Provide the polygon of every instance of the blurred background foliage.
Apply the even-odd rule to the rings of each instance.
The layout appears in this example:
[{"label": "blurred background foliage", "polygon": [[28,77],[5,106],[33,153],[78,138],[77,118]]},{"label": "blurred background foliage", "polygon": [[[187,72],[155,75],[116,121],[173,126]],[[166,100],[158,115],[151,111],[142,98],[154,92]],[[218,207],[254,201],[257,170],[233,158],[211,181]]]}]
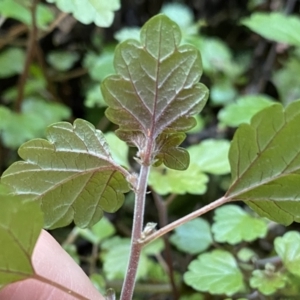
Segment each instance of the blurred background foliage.
[{"label": "blurred background foliage", "polygon": [[[60,120],[73,121],[76,117],[88,120],[105,133],[116,160],[129,169],[137,171],[139,166],[131,159],[135,152],[111,134],[116,128],[104,116],[106,106],[98,84],[108,75],[114,73],[113,58],[115,45],[125,39],[138,37],[140,27],[154,14],[165,13],[181,27],[184,42],[193,44],[201,51],[203,64],[203,81],[210,89],[209,101],[202,114],[197,117],[197,126],[190,131],[184,145],[190,153],[191,164],[188,170],[181,172],[160,168],[153,169],[150,178],[145,220],[158,223],[160,227],[222,196],[227,189],[230,179],[227,155],[231,139],[237,126],[250,120],[255,113],[275,102],[286,104],[300,98],[300,0],[185,0],[179,1],[153,0],[84,0],[80,2],[56,0],[0,0],[0,174],[18,158],[17,149],[22,143],[36,137],[43,137],[47,126]],[[257,217],[251,210],[240,205],[228,205],[176,229],[169,239],[159,240],[147,246],[142,254],[135,299],[178,299],[182,300],[215,299],[300,299],[299,269],[294,266],[300,259],[300,237],[297,224],[288,228]],[[92,228],[83,230],[72,226],[52,232],[65,248],[84,269],[102,293],[109,286],[119,292],[126,265],[132,219],[133,195],[129,192],[124,206],[115,214],[109,215]],[[291,244],[299,250],[291,252]]]}]

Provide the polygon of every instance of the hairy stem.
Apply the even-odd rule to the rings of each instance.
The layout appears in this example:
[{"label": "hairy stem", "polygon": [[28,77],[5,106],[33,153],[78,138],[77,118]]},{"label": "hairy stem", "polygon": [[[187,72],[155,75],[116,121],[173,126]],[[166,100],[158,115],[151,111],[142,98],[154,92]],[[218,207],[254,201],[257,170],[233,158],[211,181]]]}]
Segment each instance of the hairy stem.
[{"label": "hairy stem", "polygon": [[89,300],[89,299],[81,295],[74,291],[73,291],[62,285],[61,285],[58,283],[49,279],[38,274],[35,274],[33,278],[41,282],[45,283],[54,287],[64,292],[69,295],[73,296],[75,299],[84,300]]},{"label": "hairy stem", "polygon": [[164,235],[174,229],[185,223],[194,219],[197,217],[202,215],[230,201],[232,199],[228,197],[222,197],[217,200],[181,218],[171,223],[150,235],[145,238],[142,243],[144,245]]},{"label": "hairy stem", "polygon": [[131,249],[130,254],[126,276],[123,285],[120,300],[130,300],[132,299],[135,283],[136,274],[138,266],[140,255],[142,248],[142,244],[138,242],[140,238],[143,227],[143,223],[145,200],[147,187],[147,183],[150,170],[150,165],[142,165],[140,171],[139,178],[136,190],[135,199],[134,216],[132,233],[131,240]]}]

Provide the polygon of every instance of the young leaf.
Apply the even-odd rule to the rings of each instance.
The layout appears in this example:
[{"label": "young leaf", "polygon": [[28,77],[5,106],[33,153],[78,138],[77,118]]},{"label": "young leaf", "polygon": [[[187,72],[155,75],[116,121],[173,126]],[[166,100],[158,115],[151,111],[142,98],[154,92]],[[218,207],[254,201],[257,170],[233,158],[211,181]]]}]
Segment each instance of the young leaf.
[{"label": "young leaf", "polygon": [[252,249],[245,247],[243,248],[241,248],[237,253],[237,257],[240,261],[245,262],[249,262],[252,258],[257,256],[257,255]]},{"label": "young leaf", "polygon": [[122,27],[121,29],[117,31],[114,35],[114,37],[118,42],[122,42],[128,39],[139,39],[140,33],[140,28],[138,27]]},{"label": "young leaf", "polygon": [[204,194],[207,188],[208,176],[202,172],[201,168],[197,165],[191,164],[187,170],[180,172],[177,170],[168,169],[164,167],[152,168],[149,178],[149,184],[158,194],[162,195],[166,195],[170,193],[179,194],[184,194],[188,193],[193,194]]},{"label": "young leaf", "polygon": [[114,12],[120,8],[120,0],[83,0],[77,1],[79,0],[71,0],[67,1],[63,0],[47,0],[47,2],[54,3],[56,4],[58,8],[67,13],[72,13],[74,17],[79,21],[84,24],[89,24],[93,22],[100,27],[108,27],[112,24],[114,16]]},{"label": "young leaf", "polygon": [[[101,55],[96,54],[92,52],[88,52],[84,59],[83,66],[88,69],[89,74],[92,79],[98,82],[103,80],[109,75],[114,74],[113,62],[114,54],[114,49],[109,47],[105,47],[101,54]],[[99,89],[99,84],[97,84],[97,88]]]},{"label": "young leaf", "polygon": [[288,16],[282,13],[278,12],[274,12],[272,13],[256,13],[252,14],[250,18],[245,18],[242,22],[242,24],[248,27],[252,30],[261,35],[267,39],[273,40],[279,42],[297,46],[300,46],[300,38],[299,34],[300,28],[300,18],[295,16]]},{"label": "young leaf", "polygon": [[11,148],[18,148],[23,143],[34,138],[43,136],[46,128],[49,124],[56,122],[69,117],[71,111],[66,107],[57,103],[46,102],[38,99],[30,98],[23,101],[22,106],[22,113],[17,113],[12,111],[5,107],[0,105],[0,128],[3,132],[1,137],[4,145]]},{"label": "young leaf", "polygon": [[221,78],[217,80],[211,85],[210,90],[210,98],[213,104],[219,106],[227,106],[227,104],[232,103],[232,102],[237,96],[237,91],[232,80],[228,77],[226,78]]},{"label": "young leaf", "polygon": [[[103,269],[105,273],[107,280],[124,279],[127,266],[128,262],[128,259],[130,251],[130,242],[128,239],[127,243],[122,243],[115,246],[106,253],[103,257]],[[145,278],[149,264],[148,258],[142,253],[140,257],[139,266],[137,272],[137,280],[141,278]]]},{"label": "young leaf", "polygon": [[195,41],[191,40],[192,43],[198,46],[202,55],[203,59],[203,67],[204,71],[214,77],[219,73],[226,74],[228,77],[228,79],[233,79],[239,77],[243,71],[245,67],[245,62],[244,60],[243,65],[237,64],[237,62],[233,59],[233,55],[228,45],[221,40],[216,38],[206,38],[201,35],[201,39],[197,38]]},{"label": "young leaf", "polygon": [[10,77],[11,76],[22,73],[23,72],[25,56],[25,52],[22,49],[18,48],[7,48],[7,49],[1,52],[0,55],[0,63],[1,67],[0,70],[0,78]]},{"label": "young leaf", "polygon": [[225,294],[229,296],[235,294],[243,289],[243,275],[239,269],[236,261],[232,254],[223,250],[215,250],[211,252],[199,255],[197,259],[191,262],[188,268],[189,269],[184,275],[184,279],[185,283],[191,286],[196,290],[205,292],[207,291],[213,294]]},{"label": "young leaf", "polygon": [[300,98],[300,79],[298,76],[294,76],[294,74],[300,74],[300,49],[299,47],[295,53],[289,55],[288,59],[284,63],[283,68],[280,69],[273,73],[272,82],[274,82],[280,96],[281,102],[287,104]]},{"label": "young leaf", "polygon": [[[185,150],[176,146],[182,139],[182,133],[187,131],[195,125],[194,115],[199,113],[205,104],[208,94],[207,88],[199,82],[202,70],[201,58],[197,49],[190,45],[180,45],[181,35],[178,25],[162,14],[154,17],[145,24],[141,30],[141,42],[134,40],[128,40],[120,44],[116,49],[114,63],[116,71],[118,75],[110,76],[103,81],[101,86],[103,96],[109,107],[106,112],[107,117],[114,123],[120,125],[117,133],[120,138],[139,149],[138,155],[145,164],[153,164],[157,156],[167,167],[177,169],[186,169],[189,163],[188,156]],[[165,146],[171,143],[170,152]],[[151,159],[148,153],[152,153]]]},{"label": "young leaf", "polygon": [[251,287],[256,288],[263,294],[266,295],[270,295],[274,293],[279,289],[284,287],[286,283],[287,279],[287,277],[283,274],[279,272],[275,272],[274,267],[275,266],[269,265],[267,264],[265,270],[254,270],[250,279],[250,283]]},{"label": "young leaf", "polygon": [[190,155],[190,164],[187,170],[180,172],[161,167],[157,168],[152,168],[149,178],[149,183],[156,192],[162,195],[165,195],[169,193],[182,194],[188,193],[195,194],[204,194],[206,190],[206,185],[208,181],[208,176],[203,172],[206,172],[219,175],[228,173],[230,169],[228,158],[229,142],[225,140],[211,140],[204,140],[201,144],[193,146],[187,148],[187,150]]},{"label": "young leaf", "polygon": [[[32,20],[31,16],[30,9],[24,5],[24,0],[19,1],[13,0],[0,0],[0,15],[7,18],[13,18],[29,26],[33,25],[32,24]],[[54,14],[50,8],[46,5],[39,3],[37,6],[37,12],[36,16],[37,26],[42,29],[45,29],[47,25],[55,19]]]},{"label": "young leaf", "polygon": [[250,215],[240,207],[236,205],[225,205],[215,210],[214,223],[212,227],[212,231],[217,242],[226,242],[230,244],[237,244],[243,241],[252,241],[258,238],[261,238],[265,236],[267,232],[267,227],[266,222],[260,219],[255,218]]},{"label": "young leaf", "polygon": [[294,231],[289,231],[282,237],[277,237],[274,242],[275,249],[277,253],[281,258],[285,267],[289,270],[288,271],[297,276],[300,276],[300,271],[299,267],[300,261],[300,235],[298,232]]},{"label": "young leaf", "polygon": [[165,14],[167,16],[172,20],[178,24],[182,29],[186,29],[192,26],[193,24],[194,19],[194,15],[192,9],[186,5],[185,5],[178,3],[166,3],[168,4],[164,4],[161,10],[161,13]]},{"label": "young leaf", "polygon": [[103,214],[103,210],[109,212],[114,212],[121,206],[124,200],[124,193],[130,189],[124,176],[128,175],[127,171],[122,168],[113,161],[103,134],[87,121],[76,119],[73,126],[65,121],[48,126],[47,135],[48,140],[38,139],[31,140],[20,147],[19,154],[24,160],[13,164],[3,174],[2,181],[12,187],[17,195],[39,201],[45,217],[45,227],[52,228],[68,225],[74,219],[75,224],[81,227],[91,226],[99,221]]},{"label": "young leaf", "polygon": [[53,51],[48,54],[46,60],[47,58],[47,61],[55,70],[60,71],[66,71],[70,69],[79,58],[79,54],[76,52],[66,51],[62,51],[56,50],[58,51]]},{"label": "young leaf", "polygon": [[112,156],[115,162],[129,169],[130,165],[128,159],[128,145],[117,137],[113,132],[109,132],[105,133],[105,138],[110,147]]},{"label": "young leaf", "polygon": [[248,95],[240,97],[235,103],[230,104],[225,107],[219,112],[218,117],[222,124],[229,126],[235,127],[243,123],[250,123],[251,118],[258,112],[264,108],[270,106],[274,103],[271,98],[264,95]]},{"label": "young leaf", "polygon": [[105,217],[104,216],[101,220],[90,228],[86,228],[84,229],[76,227],[76,230],[80,236],[92,243],[96,245],[100,244],[100,242],[107,238],[111,236],[115,233],[115,229],[114,227],[109,220]]},{"label": "young leaf", "polygon": [[[300,217],[299,213],[300,209],[299,204],[300,197],[299,190],[300,160],[300,137],[299,133],[300,113],[300,100],[292,103],[284,110],[281,104],[276,104],[261,111],[253,117],[250,124],[242,124],[236,132],[230,148],[229,156],[232,174],[232,183],[226,194],[231,200],[241,200],[245,201],[259,214],[281,223],[285,224],[289,224],[293,221],[299,221]],[[274,201],[272,204],[268,201]]]},{"label": "young leaf", "polygon": [[[107,252],[102,255],[103,263],[103,268],[105,273],[108,280],[119,279],[124,279],[124,275],[127,267],[130,250],[130,240],[126,238],[122,239],[118,238],[111,244]],[[137,273],[137,279],[145,278],[148,272],[149,267],[152,262],[148,256],[153,255],[160,253],[163,249],[163,244],[161,240],[157,240],[152,243],[146,246],[143,250],[141,254],[140,261]]]},{"label": "young leaf", "polygon": [[43,218],[42,213],[38,205],[35,203],[23,201],[17,201],[10,196],[1,196],[0,207],[0,243],[1,247],[0,264],[0,288],[10,283],[28,278],[35,274],[31,261],[31,256],[35,245],[43,225]]},{"label": "young leaf", "polygon": [[200,143],[201,144],[191,146],[187,148],[187,149],[190,154],[191,165],[196,165],[204,172],[219,175],[226,174],[230,172],[230,167],[228,158],[228,154],[230,145],[230,142],[226,140],[221,140],[207,139]]},{"label": "young leaf", "polygon": [[180,226],[175,229],[175,233],[170,236],[170,242],[174,245],[180,250],[186,253],[193,254],[197,254],[205,250],[210,246],[212,242],[212,238],[209,225],[207,221],[201,218],[197,218],[193,220]]}]

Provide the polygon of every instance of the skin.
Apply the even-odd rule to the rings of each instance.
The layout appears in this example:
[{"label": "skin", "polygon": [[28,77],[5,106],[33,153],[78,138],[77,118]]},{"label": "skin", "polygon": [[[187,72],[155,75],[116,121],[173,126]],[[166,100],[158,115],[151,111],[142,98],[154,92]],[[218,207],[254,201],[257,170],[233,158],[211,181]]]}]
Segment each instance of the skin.
[{"label": "skin", "polygon": [[[93,300],[104,300],[105,298],[94,288],[89,279],[79,266],[74,261],[61,247],[54,239],[52,236],[45,231],[42,231],[40,235],[33,253],[32,262],[36,273],[60,284],[74,291],[88,299]],[[29,279],[17,282],[9,285],[0,291],[0,300],[53,300],[57,299],[64,300],[75,300],[77,298],[62,291],[55,287],[35,279]]]}]

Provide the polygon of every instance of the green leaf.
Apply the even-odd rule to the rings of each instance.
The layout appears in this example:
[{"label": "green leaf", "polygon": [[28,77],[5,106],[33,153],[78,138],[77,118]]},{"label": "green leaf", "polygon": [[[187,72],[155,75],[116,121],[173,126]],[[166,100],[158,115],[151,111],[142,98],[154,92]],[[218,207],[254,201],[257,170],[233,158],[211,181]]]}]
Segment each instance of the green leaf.
[{"label": "green leaf", "polygon": [[246,201],[246,204],[254,210],[258,214],[262,217],[265,217],[278,223],[280,223],[286,226],[291,224],[293,222],[300,222],[300,207],[299,203],[291,200],[283,201],[274,201],[274,202],[266,200],[267,201],[261,200],[263,201]]},{"label": "green leaf", "polygon": [[31,257],[37,240],[43,225],[43,217],[39,206],[35,203],[23,201],[19,201],[11,197],[5,196],[7,197],[1,197],[0,206],[0,243],[1,247],[0,264],[0,288],[10,283],[32,277],[34,274],[34,270],[31,261]]},{"label": "green leaf", "polygon": [[[129,40],[117,45],[114,62],[115,68],[118,75],[110,76],[103,81],[101,86],[103,96],[109,107],[106,111],[107,117],[114,123],[120,125],[117,133],[120,138],[131,145],[135,145],[139,150],[138,154],[143,161],[145,148],[150,146],[156,155],[152,158],[151,165],[160,153],[162,139],[170,137],[177,132],[184,132],[192,128],[196,124],[193,116],[201,111],[206,102],[208,94],[207,88],[199,82],[202,71],[200,54],[196,48],[190,45],[180,45],[181,35],[179,26],[162,14],[154,17],[145,24],[141,30],[141,42],[134,40]],[[180,150],[176,153],[172,150],[171,154],[166,157],[174,156],[167,167],[186,169],[188,165],[187,155]],[[151,145],[147,145],[147,141],[151,141]]]},{"label": "green leaf", "polygon": [[152,168],[150,174],[148,183],[157,193],[161,195],[165,195],[170,193],[179,194],[184,194],[188,193],[193,194],[204,194],[207,188],[208,176],[202,172],[202,170],[197,165],[190,164],[187,170],[183,171],[179,171],[165,168],[164,167]]},{"label": "green leaf", "polygon": [[258,112],[263,109],[274,104],[274,103],[270,97],[263,95],[247,95],[243,96],[236,100],[236,102],[228,105],[219,111],[218,118],[222,124],[233,127],[236,127],[243,123],[250,123],[251,118]]},{"label": "green leaf", "polygon": [[297,276],[300,276],[300,271],[299,267],[300,261],[300,235],[298,232],[294,231],[290,231],[286,233],[285,233],[283,237],[277,237],[274,242],[274,244],[275,250],[282,260],[284,265],[287,269],[288,271]]},{"label": "green leaf", "polygon": [[[42,69],[38,66],[34,64],[33,63],[30,67],[30,74],[28,78],[27,79],[26,84],[24,87],[24,96],[23,102],[30,98],[30,97],[41,98],[41,95],[48,95],[47,89],[46,87],[47,83],[44,76]],[[7,89],[3,94],[3,100],[4,98],[6,103],[11,103],[15,102],[17,97],[18,97],[18,91],[15,86],[11,86],[13,87]],[[45,96],[44,98],[40,100],[45,100]]]},{"label": "green leaf", "polygon": [[[156,192],[162,195],[165,195],[169,193],[182,194],[188,193],[195,194],[204,194],[206,190],[206,185],[208,181],[208,176],[203,172],[206,172],[219,175],[228,173],[230,169],[228,158],[229,142],[225,140],[204,140],[201,144],[189,147],[187,149],[190,155],[190,165],[187,170],[179,172],[175,170],[166,169],[161,167],[157,168],[152,168],[149,179],[149,183]],[[173,149],[170,147],[166,147],[166,149]],[[164,163],[168,163],[166,159]]]},{"label": "green leaf", "polygon": [[15,149],[23,143],[34,138],[44,136],[44,131],[49,124],[68,118],[70,115],[70,111],[67,107],[57,103],[48,102],[33,98],[29,99],[25,99],[22,104],[22,113],[16,113],[4,107],[0,105],[0,130],[3,130],[1,137],[5,146]]},{"label": "green leaf", "polygon": [[[23,5],[19,1],[11,0],[0,0],[0,15],[1,15],[7,18],[13,18],[29,26],[32,26],[32,21],[30,9]],[[46,5],[42,4],[37,4],[37,12],[36,16],[37,20],[37,26],[42,29],[46,29],[47,24],[48,24],[54,20],[54,14],[50,8]]]},{"label": "green leaf", "polygon": [[184,275],[184,280],[187,285],[192,286],[196,290],[206,292],[213,294],[225,294],[230,296],[242,290],[244,286],[243,283],[243,275],[239,269],[236,261],[232,254],[223,250],[215,250],[211,252],[199,255],[197,259],[192,261],[189,266],[187,271]]},{"label": "green leaf", "polygon": [[186,5],[185,5],[178,3],[166,3],[168,4],[164,4],[161,10],[161,14],[162,13],[169,17],[169,18],[175,22],[183,29],[190,27],[193,24],[194,20],[194,15],[192,9]]},{"label": "green leaf", "polygon": [[254,240],[265,236],[267,232],[267,224],[263,220],[253,217],[237,205],[225,205],[215,210],[214,220],[214,224],[212,226],[212,232],[214,233],[214,237],[217,242],[226,242],[233,245],[245,241],[249,242]]},{"label": "green leaf", "polygon": [[117,31],[114,35],[114,37],[118,42],[122,42],[128,39],[139,39],[140,33],[140,28],[138,27],[122,27],[121,29]]},{"label": "green leaf", "polygon": [[273,74],[273,80],[280,95],[281,102],[287,104],[295,100],[300,98],[300,78],[294,74],[300,74],[300,50],[293,55],[290,55],[283,68],[280,69]]},{"label": "green leaf", "polygon": [[98,107],[107,107],[107,105],[104,100],[100,89],[99,83],[95,83],[97,84],[93,84],[89,87],[88,88],[86,92],[86,96],[85,100],[84,105],[89,108]]},{"label": "green leaf", "polygon": [[3,196],[8,196],[10,194],[11,190],[8,186],[5,185],[0,182],[0,198]]},{"label": "green leaf", "polygon": [[4,116],[1,121],[0,127],[2,130],[1,138],[4,145],[10,148],[15,149],[23,143],[28,140],[38,136],[37,130],[38,132],[42,126],[41,121],[38,115],[18,113],[9,110],[4,107],[0,107],[0,115]]},{"label": "green leaf", "polygon": [[62,245],[63,249],[67,252],[78,265],[80,265],[80,258],[77,252],[77,249],[75,245],[73,244],[64,244],[66,245]]},{"label": "green leaf", "polygon": [[296,16],[288,16],[283,13],[277,12],[273,12],[271,13],[254,13],[248,18],[243,19],[241,23],[262,36],[267,39],[296,46],[300,46],[300,38],[299,34],[300,30],[300,18]]},{"label": "green leaf", "polygon": [[95,273],[94,273],[89,276],[89,277],[92,283],[96,288],[102,295],[106,293],[106,283],[105,279],[102,275]]},{"label": "green leaf", "polygon": [[257,255],[252,249],[245,247],[244,247],[240,249],[237,254],[237,258],[241,261],[244,262],[248,262]]},{"label": "green leaf", "polygon": [[186,170],[189,164],[190,160],[189,154],[187,150],[178,146],[183,142],[186,136],[184,133],[161,133],[157,139],[156,152],[158,153],[156,156],[156,161],[153,166],[158,166],[164,163],[166,167],[168,167],[177,170]]},{"label": "green leaf", "polygon": [[98,222],[103,215],[103,211],[114,212],[123,204],[124,198],[123,193],[128,192],[129,188],[124,176],[128,175],[126,171],[113,161],[106,142],[101,131],[95,129],[93,125],[78,118],[73,124],[62,122],[51,125],[47,131],[47,137],[49,141],[41,139],[31,140],[20,147],[19,154],[24,161],[16,162],[5,171],[2,177],[3,182],[14,189],[14,193],[22,197],[26,197],[39,202],[44,213],[46,228],[53,228],[68,225],[74,220],[75,224],[80,227],[91,226]]},{"label": "green leaf", "polygon": [[128,149],[129,151],[127,144],[121,140],[112,132],[107,132],[106,134],[105,132],[105,137],[109,146],[110,147],[112,156],[115,162],[129,169],[130,165],[128,159]]},{"label": "green leaf", "polygon": [[[85,68],[87,68],[90,76],[93,80],[98,81],[96,82],[102,81],[109,75],[114,74],[114,70],[113,63],[114,53],[113,48],[106,48],[100,55],[90,52],[85,56],[83,64]],[[100,88],[98,84],[98,88],[100,91]]]},{"label": "green leaf", "polygon": [[[147,275],[147,281],[150,282],[169,283],[169,278],[164,268],[160,263],[155,263],[153,260],[149,265]],[[168,292],[170,289],[167,288]],[[178,275],[177,273],[176,275]]]},{"label": "green leaf", "polygon": [[105,239],[111,236],[115,233],[115,229],[114,227],[108,219],[104,216],[99,222],[94,225],[89,229],[84,229],[76,227],[76,231],[79,235],[93,244],[97,245],[99,244]]},{"label": "green leaf", "polygon": [[237,91],[229,78],[220,79],[222,80],[218,80],[211,86],[210,93],[210,97],[213,104],[218,105],[225,105],[232,102],[236,97],[237,95]]},{"label": "green leaf", "polygon": [[[102,255],[103,264],[103,268],[106,275],[107,280],[119,279],[123,279],[126,271],[129,257],[130,249],[130,239],[124,238],[123,239],[117,238],[113,242],[109,247],[107,253]],[[141,253],[139,264],[137,272],[137,280],[143,278],[147,277],[148,270],[152,262],[148,255],[154,255],[160,253],[163,249],[163,243],[160,239],[152,243],[144,248]],[[151,247],[150,250],[146,251],[148,247]]]},{"label": "green leaf", "polygon": [[155,241],[151,242],[151,243],[146,245],[143,249],[143,253],[144,253],[149,256],[153,256],[158,254],[162,252],[164,249],[164,245],[165,245],[162,239],[156,239]]},{"label": "green leaf", "polygon": [[47,62],[55,69],[59,71],[66,71],[70,69],[73,65],[79,58],[79,54],[75,52],[67,51],[51,51],[47,56]]},{"label": "green leaf", "polygon": [[196,134],[202,131],[202,130],[205,126],[205,123],[204,118],[203,118],[199,115],[197,115],[194,117],[196,121],[196,123],[195,127],[194,127],[187,132],[190,134]]},{"label": "green leaf", "polygon": [[226,77],[231,80],[239,78],[245,67],[245,59],[242,65],[233,60],[233,56],[229,47],[222,40],[215,38],[207,38],[202,36],[201,39],[189,39],[189,43],[190,42],[196,45],[199,49],[202,55],[203,61],[203,67],[204,71],[214,78],[221,74],[226,74]]},{"label": "green leaf", "polygon": [[120,0],[109,0],[111,1],[103,0],[47,0],[47,2],[54,3],[56,4],[58,8],[64,12],[73,14],[74,18],[84,24],[89,24],[93,22],[100,27],[108,27],[112,24],[114,17],[114,12],[120,8]]},{"label": "green leaf", "polygon": [[39,99],[33,98],[29,98],[24,101],[22,105],[22,112],[26,115],[32,114],[33,115],[38,115],[40,120],[41,120],[42,126],[37,129],[40,135],[44,132],[47,126],[53,123],[60,121],[63,119],[68,119],[71,115],[70,108],[59,103],[43,101]]},{"label": "green leaf", "polygon": [[226,194],[231,200],[242,200],[247,202],[259,215],[267,217],[277,222],[287,225],[294,221],[300,221],[300,207],[298,201],[300,200],[299,187],[300,159],[300,135],[298,135],[300,119],[300,100],[292,103],[284,110],[281,104],[276,104],[261,111],[253,117],[250,124],[242,124],[236,132],[230,148],[229,156],[232,174],[232,182],[230,187]]},{"label": "green leaf", "polygon": [[197,218],[193,220],[186,223],[175,229],[175,233],[170,236],[170,242],[174,245],[180,250],[186,253],[193,254],[197,254],[201,252],[206,250],[212,243],[212,238],[209,223],[205,220],[201,218]]},{"label": "green leaf", "polygon": [[221,140],[207,139],[197,145],[191,146],[187,149],[190,155],[191,164],[196,165],[204,172],[213,174],[218,175],[226,174],[230,172],[230,167],[228,158],[228,154],[230,145],[230,142],[226,140]]},{"label": "green leaf", "polygon": [[204,296],[199,293],[195,294],[181,296],[179,300],[203,300],[205,299]]},{"label": "green leaf", "polygon": [[252,288],[257,288],[262,294],[266,295],[270,295],[274,294],[277,290],[284,287],[286,283],[287,279],[286,275],[285,275],[280,272],[275,272],[275,268],[272,264],[267,264],[265,268],[265,270],[255,270],[252,272],[252,276],[250,279],[250,284]]},{"label": "green leaf", "polygon": [[10,77],[11,76],[22,73],[23,71],[25,58],[25,54],[23,50],[19,48],[8,48],[6,49],[0,53],[0,67],[1,65],[0,72],[0,78]]}]

